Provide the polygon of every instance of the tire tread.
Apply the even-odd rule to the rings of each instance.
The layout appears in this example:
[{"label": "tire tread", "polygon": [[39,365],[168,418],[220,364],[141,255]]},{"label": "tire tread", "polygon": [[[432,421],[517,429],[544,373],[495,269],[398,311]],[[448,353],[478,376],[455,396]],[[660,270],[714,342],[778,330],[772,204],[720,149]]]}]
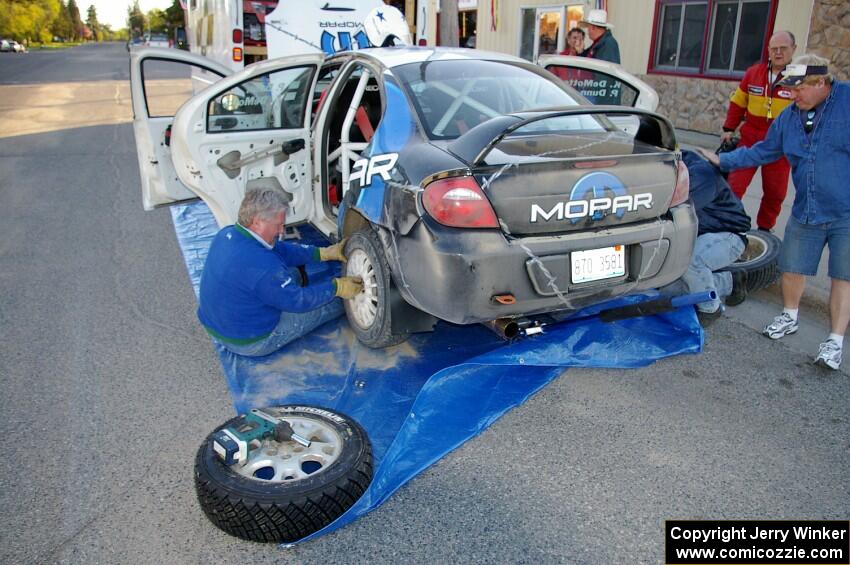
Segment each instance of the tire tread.
[{"label": "tire tread", "polygon": [[[205,460],[208,455],[210,437],[206,439],[197,453],[195,463],[195,487],[201,509],[213,524],[227,533],[246,540],[261,542],[294,542],[318,531],[341,515],[359,499],[369,486],[372,476],[372,450],[365,433],[353,420],[348,419],[347,425],[352,427],[362,440],[361,452],[350,469],[336,479],[306,493],[283,497],[259,496],[255,498],[245,493],[234,492],[233,486],[224,484],[210,476]],[[226,423],[218,429],[231,425],[237,418]],[[225,468],[228,473],[236,474]]]}]

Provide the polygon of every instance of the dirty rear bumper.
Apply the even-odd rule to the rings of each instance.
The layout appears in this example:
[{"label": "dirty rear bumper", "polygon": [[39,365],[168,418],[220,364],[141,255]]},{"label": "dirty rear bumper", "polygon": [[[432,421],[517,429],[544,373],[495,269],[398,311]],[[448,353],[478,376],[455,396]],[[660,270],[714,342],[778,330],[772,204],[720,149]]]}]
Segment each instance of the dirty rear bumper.
[{"label": "dirty rear bumper", "polygon": [[[661,287],[679,278],[688,267],[697,233],[697,220],[692,206],[688,203],[673,207],[664,217],[647,222],[554,236],[539,236],[509,239],[496,230],[447,229],[425,216],[406,237],[382,234],[395,281],[404,299],[414,306],[441,319],[460,324],[475,323],[508,316],[528,315],[561,310],[574,310],[628,293]],[[570,278],[570,252],[605,247],[626,245],[626,273],[624,277],[573,285]],[[511,293],[516,299],[515,304],[501,305],[491,297]]]}]

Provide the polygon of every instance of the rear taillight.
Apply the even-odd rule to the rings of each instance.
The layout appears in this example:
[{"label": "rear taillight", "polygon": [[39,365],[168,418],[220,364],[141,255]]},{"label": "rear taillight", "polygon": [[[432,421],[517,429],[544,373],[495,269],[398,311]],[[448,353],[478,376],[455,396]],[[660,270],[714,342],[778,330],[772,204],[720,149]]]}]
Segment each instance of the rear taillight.
[{"label": "rear taillight", "polygon": [[467,228],[497,228],[499,224],[495,213],[489,201],[472,176],[443,179],[433,182],[426,187],[423,196],[423,204],[427,212],[439,223],[450,227]]},{"label": "rear taillight", "polygon": [[680,204],[688,200],[689,196],[689,173],[685,163],[680,159],[677,163],[677,176],[676,185],[668,207],[672,207]]},{"label": "rear taillight", "polygon": [[243,52],[242,48],[236,47],[233,48],[233,53],[232,57],[234,62],[241,62],[243,59]]},{"label": "rear taillight", "polygon": [[232,35],[233,43],[242,43],[242,33],[243,33],[241,29],[235,28],[233,31]]}]

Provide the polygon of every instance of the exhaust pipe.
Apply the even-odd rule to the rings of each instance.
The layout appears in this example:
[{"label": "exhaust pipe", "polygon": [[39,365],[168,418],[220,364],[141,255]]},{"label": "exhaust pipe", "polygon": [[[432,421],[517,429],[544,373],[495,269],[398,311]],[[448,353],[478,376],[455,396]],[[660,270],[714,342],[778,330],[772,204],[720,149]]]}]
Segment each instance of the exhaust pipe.
[{"label": "exhaust pipe", "polygon": [[518,337],[520,330],[520,326],[516,318],[499,318],[486,322],[482,322],[482,324],[491,330],[504,340],[510,340]]}]

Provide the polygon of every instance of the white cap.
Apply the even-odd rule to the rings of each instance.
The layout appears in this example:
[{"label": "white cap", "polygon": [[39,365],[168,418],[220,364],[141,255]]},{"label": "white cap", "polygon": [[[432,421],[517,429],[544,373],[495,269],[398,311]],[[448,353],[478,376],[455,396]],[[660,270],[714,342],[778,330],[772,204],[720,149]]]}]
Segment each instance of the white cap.
[{"label": "white cap", "polygon": [[608,29],[612,29],[613,25],[609,24],[607,21],[608,16],[606,10],[598,9],[594,9],[589,12],[589,16],[582,20],[581,23],[588,24]]},{"label": "white cap", "polygon": [[369,12],[364,23],[364,30],[372,46],[377,47],[412,44],[409,27],[402,13],[397,9],[388,5],[375,8]]}]

